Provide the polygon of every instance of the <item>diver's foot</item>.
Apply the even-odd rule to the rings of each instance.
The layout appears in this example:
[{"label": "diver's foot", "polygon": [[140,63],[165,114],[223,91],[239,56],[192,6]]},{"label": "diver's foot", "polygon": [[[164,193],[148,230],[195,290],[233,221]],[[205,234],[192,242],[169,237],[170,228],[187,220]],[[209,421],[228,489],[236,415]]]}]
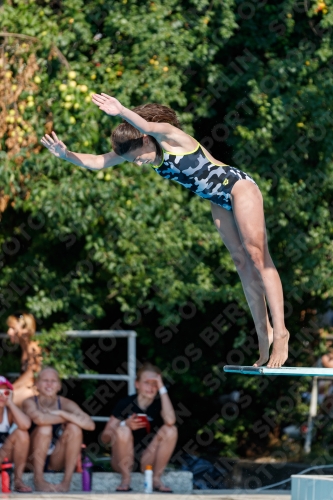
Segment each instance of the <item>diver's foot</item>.
[{"label": "diver's foot", "polygon": [[278,335],[274,334],[273,347],[271,356],[267,365],[268,368],[280,368],[286,361],[288,357],[288,342],[290,336],[288,330],[285,330],[285,333],[282,335]]},{"label": "diver's foot", "polygon": [[268,335],[261,337],[258,336],[259,352],[260,356],[258,360],[254,363],[253,367],[258,367],[263,365],[268,361],[269,357],[269,353],[270,347],[273,342],[273,328],[268,334]]}]

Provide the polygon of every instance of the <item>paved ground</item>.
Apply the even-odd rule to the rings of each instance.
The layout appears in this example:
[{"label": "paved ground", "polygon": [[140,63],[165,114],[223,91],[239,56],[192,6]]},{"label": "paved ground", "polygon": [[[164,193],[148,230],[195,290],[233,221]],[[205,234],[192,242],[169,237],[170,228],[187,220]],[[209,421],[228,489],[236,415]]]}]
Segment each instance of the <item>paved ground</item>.
[{"label": "paved ground", "polygon": [[123,500],[161,500],[162,497],[174,500],[198,500],[202,497],[202,500],[230,500],[291,500],[290,494],[283,492],[272,492],[268,494],[264,493],[250,494],[240,494],[237,490],[237,495],[225,490],[217,490],[213,495],[211,491],[206,493],[198,491],[199,492],[191,495],[183,494],[164,495],[162,494],[146,494],[124,493],[118,494],[114,492],[110,492],[110,494],[78,493],[56,494],[48,493],[18,494],[12,494],[8,495],[4,494],[0,494],[0,498],[8,498],[8,500],[22,500],[22,498],[31,500],[34,499],[41,499],[63,500],[64,498],[67,500],[109,500],[119,496]]}]

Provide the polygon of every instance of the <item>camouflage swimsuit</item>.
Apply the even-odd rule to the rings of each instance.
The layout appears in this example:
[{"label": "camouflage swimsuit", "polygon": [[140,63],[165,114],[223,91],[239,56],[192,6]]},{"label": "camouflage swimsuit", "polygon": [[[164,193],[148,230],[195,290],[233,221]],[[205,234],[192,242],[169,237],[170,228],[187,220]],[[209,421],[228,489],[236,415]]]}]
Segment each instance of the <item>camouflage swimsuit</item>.
[{"label": "camouflage swimsuit", "polygon": [[212,163],[206,156],[199,142],[197,148],[193,151],[188,153],[176,154],[163,150],[163,160],[159,166],[153,166],[157,173],[163,177],[177,182],[201,197],[205,198],[229,211],[232,211],[231,198],[231,191],[235,183],[239,180],[246,179],[256,184],[254,180],[247,174],[234,167],[228,166],[222,166]]}]

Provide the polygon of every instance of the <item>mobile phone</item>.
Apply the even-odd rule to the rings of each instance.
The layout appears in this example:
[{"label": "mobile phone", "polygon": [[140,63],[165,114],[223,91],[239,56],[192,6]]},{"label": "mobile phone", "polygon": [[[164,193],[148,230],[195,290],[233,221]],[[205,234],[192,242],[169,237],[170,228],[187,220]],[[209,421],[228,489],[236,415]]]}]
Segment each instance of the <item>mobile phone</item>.
[{"label": "mobile phone", "polygon": [[150,423],[146,414],[142,413],[138,413],[136,417],[137,418],[142,422],[144,422],[146,426],[146,430],[148,434],[150,431]]}]

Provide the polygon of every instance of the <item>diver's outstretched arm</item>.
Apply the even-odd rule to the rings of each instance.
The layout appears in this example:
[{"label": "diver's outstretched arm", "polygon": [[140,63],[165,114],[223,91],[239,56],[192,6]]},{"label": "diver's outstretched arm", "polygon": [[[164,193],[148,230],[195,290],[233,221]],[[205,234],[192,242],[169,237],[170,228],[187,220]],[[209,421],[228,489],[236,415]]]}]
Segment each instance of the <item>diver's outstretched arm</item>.
[{"label": "diver's outstretched arm", "polygon": [[99,170],[117,165],[124,162],[124,159],[112,151],[106,154],[98,155],[71,152],[63,142],[59,140],[55,132],[52,132],[52,137],[47,134],[41,139],[41,143],[56,157],[67,161],[75,165],[92,170]]},{"label": "diver's outstretched arm", "polygon": [[100,94],[94,94],[92,97],[92,102],[98,106],[100,110],[111,116],[117,116],[121,117],[136,128],[143,134],[151,135],[158,140],[170,140],[178,141],[182,144],[185,136],[188,136],[184,132],[170,124],[164,122],[160,123],[154,122],[149,122],[134,112],[125,107],[115,98],[104,93]]}]

